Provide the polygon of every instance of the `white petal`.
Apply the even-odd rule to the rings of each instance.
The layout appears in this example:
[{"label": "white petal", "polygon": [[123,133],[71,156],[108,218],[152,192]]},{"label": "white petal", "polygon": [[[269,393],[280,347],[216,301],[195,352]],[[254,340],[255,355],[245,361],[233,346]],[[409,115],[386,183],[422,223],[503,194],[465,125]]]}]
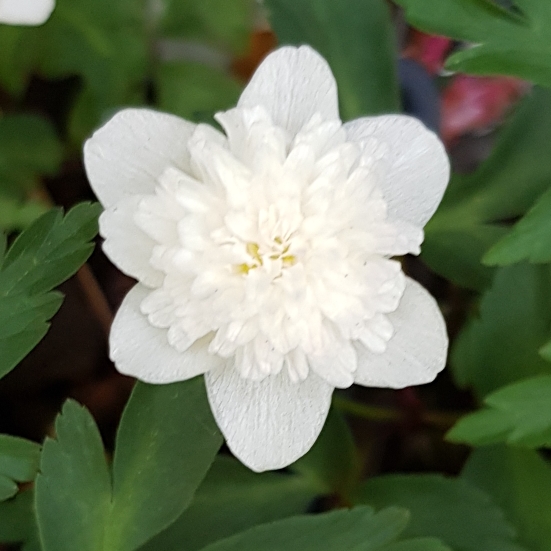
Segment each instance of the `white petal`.
[{"label": "white petal", "polygon": [[431,382],[445,366],[448,346],[448,340],[445,323],[436,301],[423,287],[407,277],[407,281],[405,290],[397,310],[387,315],[394,328],[394,334],[388,342],[386,351],[381,354],[375,354],[369,351],[360,343],[355,344],[358,355],[358,366],[355,376],[355,382],[363,386],[399,388]]},{"label": "white petal", "polygon": [[401,219],[421,227],[430,219],[441,201],[449,179],[450,165],[443,145],[437,136],[416,119],[402,115],[383,115],[385,116],[361,118],[345,124],[348,139],[357,142],[369,142],[374,138],[387,146],[388,150],[384,157],[389,164],[388,171],[380,186],[388,205],[390,218]]},{"label": "white petal", "polygon": [[106,239],[102,248],[110,260],[124,273],[139,280],[146,285],[152,287],[161,285],[164,277],[162,273],[151,266],[150,261],[155,244],[154,240],[144,233],[134,222],[134,215],[143,196],[136,195],[122,199],[103,212],[99,219],[100,235]]},{"label": "white petal", "polygon": [[189,154],[187,148],[187,142],[196,126],[175,116],[146,109],[125,109],[117,114],[94,134],[84,145],[84,161],[88,177],[93,190],[104,207],[108,207],[122,198],[134,194],[152,194],[160,176],[170,165],[189,173]]},{"label": "white petal", "polygon": [[140,304],[151,291],[138,283],[125,297],[115,317],[110,334],[110,356],[119,372],[153,384],[164,384],[189,379],[212,369],[219,368],[223,362],[221,358],[211,355],[207,351],[210,335],[197,341],[186,352],[178,353],[167,341],[167,330],[153,327],[140,310]]},{"label": "white petal", "polygon": [[308,122],[315,113],[319,113],[324,120],[334,120],[339,118],[337,91],[335,79],[326,61],[309,46],[296,47],[283,47],[266,57],[241,95],[238,106],[252,108],[261,105],[268,110],[275,124],[284,128],[294,135]]},{"label": "white petal", "polygon": [[242,378],[235,369],[226,368],[206,373],[205,377],[210,405],[218,425],[225,437],[229,448],[245,465],[258,472],[285,467],[306,453],[316,440],[324,424],[330,405],[333,387],[312,373],[303,381],[292,383],[286,370],[257,382]]},{"label": "white petal", "polygon": [[29,25],[33,26],[43,24],[48,19],[55,7],[55,0],[0,0],[0,23],[5,23],[15,25]]}]

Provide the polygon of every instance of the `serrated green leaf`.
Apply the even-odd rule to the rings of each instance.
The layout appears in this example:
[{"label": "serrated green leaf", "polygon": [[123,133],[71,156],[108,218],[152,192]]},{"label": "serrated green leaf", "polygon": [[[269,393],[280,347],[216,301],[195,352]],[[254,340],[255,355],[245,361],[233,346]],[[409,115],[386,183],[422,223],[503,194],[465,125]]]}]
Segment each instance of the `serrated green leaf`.
[{"label": "serrated green leaf", "polygon": [[159,23],[160,33],[164,36],[190,39],[207,43],[225,50],[229,50],[235,53],[241,52],[247,44],[254,25],[254,0],[233,0],[229,2],[225,0],[203,0],[199,1],[179,0],[167,0]]},{"label": "serrated green leaf", "polygon": [[111,484],[109,471],[105,459],[101,437],[93,419],[86,409],[72,400],[68,400],[56,422],[56,439],[46,438],[41,456],[40,471],[35,483],[37,520],[41,541],[45,551],[98,551],[104,549],[104,525],[109,512],[111,493]]},{"label": "serrated green leaf", "polygon": [[490,392],[517,380],[541,374],[551,373],[551,365],[538,354],[538,350],[548,339],[551,322],[551,267],[526,264],[518,264],[513,266],[498,269],[492,287],[483,295],[480,305],[480,315],[466,324],[457,339],[451,353],[451,364],[455,377],[461,386],[471,386],[481,398]]},{"label": "serrated green leaf", "polygon": [[191,505],[174,523],[140,549],[146,551],[181,549],[188,551],[197,551],[206,545],[257,525],[277,520],[304,512],[318,494],[317,488],[312,486],[311,482],[302,476],[276,473],[254,473],[232,458],[220,455],[216,460],[197,492]]},{"label": "serrated green leaf", "polygon": [[551,375],[545,375],[514,383],[488,395],[484,400],[487,408],[469,415],[460,420],[446,436],[450,441],[469,443],[475,445],[483,445],[501,442],[535,448],[543,446],[551,447]]},{"label": "serrated green leaf", "polygon": [[536,88],[522,103],[510,121],[503,129],[491,156],[473,174],[453,176],[440,207],[425,228],[425,239],[421,256],[433,270],[460,285],[477,290],[485,289],[492,281],[493,269],[481,264],[481,259],[486,251],[506,234],[508,229],[502,222],[524,214],[549,186],[551,179],[551,158],[547,151],[551,121],[551,91]]},{"label": "serrated green leaf", "polygon": [[111,547],[120,551],[130,551],[137,548],[172,523],[189,505],[197,488],[206,474],[223,440],[210,411],[202,376],[192,380],[168,385],[149,385],[138,381],[124,413],[117,436],[113,469],[113,500],[107,537]]},{"label": "serrated green leaf", "polygon": [[97,218],[101,209],[98,204],[81,203],[72,209],[63,217],[60,210],[52,209],[37,220],[26,230],[21,233],[4,256],[0,274],[0,378],[16,366],[45,335],[49,326],[48,320],[56,313],[62,302],[62,294],[50,291],[74,274],[87,259],[95,246],[90,242],[97,234]]},{"label": "serrated green leaf", "polygon": [[546,192],[508,234],[491,248],[484,257],[483,262],[488,265],[497,265],[502,266],[526,260],[533,263],[545,263],[551,261],[551,189]]},{"label": "serrated green leaf", "polygon": [[291,470],[300,474],[311,482],[312,486],[316,488],[320,494],[338,494],[345,499],[360,478],[361,463],[356,449],[351,431],[342,413],[332,407],[320,435],[308,453],[290,466]]},{"label": "serrated green leaf", "polygon": [[195,63],[174,62],[162,64],[159,70],[158,86],[159,90],[159,108],[193,121],[210,121],[214,112],[228,109],[236,104],[240,94],[242,86],[227,74],[219,70]]},{"label": "serrated green leaf", "polygon": [[504,511],[517,530],[520,542],[532,551],[549,551],[551,547],[551,489],[551,467],[534,451],[497,446],[474,450],[462,471],[462,478],[474,484],[492,496],[495,501]]},{"label": "serrated green leaf", "polygon": [[338,84],[342,119],[349,120],[365,115],[400,111],[400,99],[396,69],[396,50],[393,26],[391,22],[388,6],[384,0],[264,0],[269,12],[270,20],[281,44],[309,44],[321,53],[331,66]]},{"label": "serrated green leaf", "polygon": [[[387,545],[394,543],[399,537],[407,524],[409,517],[407,510],[396,508],[388,508],[376,514],[369,507],[358,507],[351,510],[341,510],[318,515],[295,517],[256,527],[205,547],[202,551],[247,551],[251,550],[274,551],[286,550],[291,551],[317,551],[321,548],[325,551],[371,551],[387,549]],[[425,547],[425,551],[434,551],[443,549],[440,543],[432,541]]]},{"label": "serrated green leaf", "polygon": [[502,7],[491,0],[443,0],[436,4],[430,0],[396,0],[398,4],[405,8],[406,17],[411,24],[428,32],[474,43],[474,47],[454,53],[448,60],[446,65],[451,70],[483,75],[502,74],[514,75],[547,86],[551,86],[551,48],[546,30],[551,22],[551,5],[546,1],[518,0],[515,3],[518,9],[510,10]]},{"label": "serrated green leaf", "polygon": [[197,487],[208,469],[222,442],[209,408],[202,378],[169,385],[154,385],[138,384],[123,415],[117,438],[112,477],[107,466],[100,437],[93,419],[86,410],[74,402],[68,400],[56,424],[57,440],[46,440],[36,485],[37,517],[44,551],[130,551],[136,549],[176,519],[189,504]]},{"label": "serrated green leaf", "polygon": [[502,511],[483,491],[463,480],[447,478],[439,475],[389,475],[372,478],[362,485],[355,499],[355,503],[364,503],[379,509],[393,504],[408,509],[411,514],[411,521],[403,532],[403,537],[436,537],[456,551],[467,551],[512,550],[523,551],[523,548],[514,543],[515,531],[506,520]]}]

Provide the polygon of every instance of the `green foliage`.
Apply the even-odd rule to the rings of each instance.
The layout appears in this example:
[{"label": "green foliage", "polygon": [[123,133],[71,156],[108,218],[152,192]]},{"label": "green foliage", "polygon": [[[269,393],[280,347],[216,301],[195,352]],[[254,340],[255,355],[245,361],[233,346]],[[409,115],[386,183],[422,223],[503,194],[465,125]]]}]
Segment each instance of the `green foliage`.
[{"label": "green foliage", "polygon": [[309,44],[320,52],[329,62],[338,84],[342,119],[348,120],[365,115],[400,111],[399,91],[396,74],[394,32],[386,2],[381,0],[265,0],[273,27],[281,44]]},{"label": "green foliage", "polygon": [[3,501],[15,495],[18,490],[17,482],[28,482],[33,480],[38,470],[40,446],[33,442],[20,438],[2,434],[0,437],[0,501]]},{"label": "green foliage", "polygon": [[551,547],[551,494],[548,490],[551,486],[551,467],[535,451],[509,448],[503,447],[480,448],[472,454],[464,468],[462,478],[474,484],[492,496],[496,503],[501,506],[507,517],[517,529],[519,541],[533,551],[549,551]]},{"label": "green foliage", "polygon": [[332,408],[320,435],[311,450],[290,467],[294,472],[299,473],[311,481],[312,486],[318,489],[318,494],[338,494],[342,499],[347,500],[350,493],[357,483],[360,477],[360,462],[351,431],[342,414],[336,409]]},{"label": "green foliage", "polygon": [[34,115],[22,114],[20,115],[7,115],[0,118],[0,198],[23,199],[26,192],[30,191],[35,187],[36,179],[41,175],[53,175],[58,171],[62,157],[62,147],[52,126],[44,119]]},{"label": "green foliage", "polygon": [[30,551],[31,546],[35,545],[38,541],[38,536],[34,511],[34,492],[31,490],[26,490],[19,493],[13,498],[9,500],[0,502],[0,541],[7,544],[25,542],[24,551]]},{"label": "green foliage", "polygon": [[389,508],[375,514],[370,507],[358,507],[351,510],[341,510],[320,515],[297,517],[259,526],[203,548],[203,551],[247,551],[251,550],[274,551],[284,549],[290,551],[317,551],[321,548],[325,551],[421,551],[451,551],[435,539],[427,538],[396,543],[407,524],[409,517],[407,510],[396,508]]},{"label": "green foliage", "polygon": [[97,234],[97,218],[100,207],[96,204],[83,203],[76,206],[63,217],[60,209],[53,209],[41,217],[30,227],[19,235],[6,254],[1,256],[2,264],[0,270],[0,376],[4,375],[14,368],[33,347],[42,339],[49,327],[48,320],[56,313],[62,302],[62,295],[51,290],[73,275],[87,259],[93,250],[93,244],[89,242]]},{"label": "green foliage", "polygon": [[98,551],[104,548],[104,525],[108,516],[111,494],[109,471],[105,459],[101,437],[92,417],[83,407],[73,401],[67,401],[56,423],[56,440],[49,439],[45,441],[41,458],[40,471],[36,481],[36,511],[40,537],[45,551],[77,549],[84,551]]},{"label": "green foliage", "polygon": [[432,536],[440,539],[456,551],[522,551],[522,548],[514,543],[515,532],[505,519],[502,510],[482,491],[464,480],[447,478],[437,475],[389,475],[370,479],[361,486],[355,499],[356,503],[365,503],[379,509],[391,504],[409,509],[412,519],[402,534],[409,537],[421,537]]},{"label": "green foliage", "polygon": [[300,475],[290,475],[274,473],[254,473],[232,458],[221,456],[216,459],[205,480],[198,490],[191,505],[174,523],[144,546],[141,551],[184,549],[188,551],[196,551],[208,544],[260,524],[277,520],[296,514],[304,513],[318,493],[317,488],[306,478]]},{"label": "green foliage", "polygon": [[538,354],[538,350],[548,339],[551,316],[551,274],[549,265],[541,266],[526,264],[520,264],[498,269],[493,285],[484,295],[480,304],[480,315],[466,324],[456,341],[451,357],[452,366],[458,382],[464,386],[472,386],[479,396],[483,396],[500,387],[523,378],[551,372],[551,365]]},{"label": "green foliage", "polygon": [[49,77],[63,77],[71,75],[82,75],[98,99],[107,105],[125,100],[132,87],[137,86],[145,76],[147,65],[146,31],[144,23],[144,2],[137,0],[121,0],[114,2],[107,0],[97,0],[91,3],[86,0],[58,0],[53,15],[45,25],[38,30],[37,43],[41,45],[37,50],[41,70]]},{"label": "green foliage", "polygon": [[43,175],[53,175],[59,170],[62,157],[62,147],[51,125],[43,118],[33,115],[21,114],[23,115],[7,115],[0,118],[0,230],[8,232],[15,230],[22,230],[47,211],[47,207],[35,200],[29,200],[26,196],[35,189],[38,178]]},{"label": "green foliage", "polygon": [[551,125],[551,91],[536,89],[528,96],[502,131],[490,158],[473,173],[466,175],[454,175],[438,211],[426,226],[422,257],[433,270],[461,286],[478,290],[483,289],[491,282],[493,271],[480,263],[484,253],[497,241],[504,236],[507,230],[504,221],[524,214],[549,186],[551,179],[551,158],[548,154],[549,129]]},{"label": "green foliage", "polygon": [[197,1],[175,0],[166,0],[159,24],[161,32],[164,36],[200,40],[218,47],[235,52],[241,52],[247,44],[253,19],[254,0],[207,0]]},{"label": "green foliage", "polygon": [[447,438],[452,441],[469,443],[475,445],[482,445],[502,442],[534,448],[551,445],[551,374],[526,380],[510,385],[490,394],[483,401],[488,407],[465,417],[448,433]]},{"label": "green foliage", "polygon": [[544,193],[536,203],[508,234],[489,250],[482,261],[488,265],[507,265],[524,260],[534,263],[546,263],[551,261],[551,189]]},{"label": "green foliage", "polygon": [[547,86],[551,86],[551,47],[548,40],[547,29],[551,23],[551,5],[543,0],[515,0],[516,9],[505,9],[492,0],[443,0],[435,3],[430,0],[396,0],[397,3],[405,8],[407,20],[417,27],[434,34],[444,35],[476,44],[471,47],[453,54],[448,60],[446,66],[451,70],[483,75],[500,74],[514,75]]},{"label": "green foliage", "polygon": [[138,384],[127,406],[118,432],[112,477],[106,462],[100,435],[90,414],[75,402],[68,401],[56,423],[57,439],[47,439],[44,445],[36,488],[37,519],[44,551],[82,550],[129,551],[137,548],[177,518],[189,504],[221,444],[221,437],[216,428],[207,403],[203,380],[197,378],[187,382],[158,386]]},{"label": "green foliage", "polygon": [[196,63],[171,62],[162,64],[159,70],[159,106],[164,110],[175,114],[187,119],[200,122],[204,120],[210,122],[213,113],[230,108],[236,104],[240,94],[242,86],[232,78],[220,70]]},{"label": "green foliage", "polygon": [[200,377],[190,381],[168,385],[148,385],[144,383],[137,383],[123,415],[117,436],[113,468],[113,494],[107,538],[113,548],[122,551],[136,549],[175,520],[189,505],[198,486],[206,474],[222,442],[222,438],[212,417],[207,401],[203,379]]}]

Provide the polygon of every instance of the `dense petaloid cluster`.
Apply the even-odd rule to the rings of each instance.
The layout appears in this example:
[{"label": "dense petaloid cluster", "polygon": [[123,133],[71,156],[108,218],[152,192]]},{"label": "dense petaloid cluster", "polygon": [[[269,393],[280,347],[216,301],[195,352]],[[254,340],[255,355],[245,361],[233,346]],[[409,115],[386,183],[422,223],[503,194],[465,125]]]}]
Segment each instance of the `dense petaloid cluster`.
[{"label": "dense petaloid cluster", "polygon": [[282,48],[264,60],[234,109],[215,115],[222,132],[207,125],[194,125],[172,116],[145,110],[126,110],[119,113],[89,140],[85,149],[86,166],[93,187],[106,209],[99,222],[107,256],[139,282],[124,300],[111,331],[111,355],[118,369],[150,383],[169,383],[205,373],[208,396],[215,417],[233,452],[255,470],[283,467],[310,449],[324,423],[333,389],[356,384],[399,387],[431,381],[444,366],[448,339],[438,306],[423,288],[405,276],[395,256],[421,251],[422,228],[437,207],[448,180],[448,162],[440,141],[416,120],[399,115],[360,119],[343,125],[339,119],[335,81],[325,61],[310,48]]}]

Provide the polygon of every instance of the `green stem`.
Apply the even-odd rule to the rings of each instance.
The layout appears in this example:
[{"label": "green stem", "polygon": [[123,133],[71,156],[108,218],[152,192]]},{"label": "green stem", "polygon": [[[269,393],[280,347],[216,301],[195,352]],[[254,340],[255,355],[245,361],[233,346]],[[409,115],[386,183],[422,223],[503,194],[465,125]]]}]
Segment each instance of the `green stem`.
[{"label": "green stem", "polygon": [[[343,412],[358,417],[375,421],[402,421],[406,419],[406,414],[400,410],[369,405],[351,400],[340,396],[333,396],[333,405]],[[446,430],[450,428],[466,413],[454,412],[424,411],[420,417],[422,423],[442,429]]]}]

